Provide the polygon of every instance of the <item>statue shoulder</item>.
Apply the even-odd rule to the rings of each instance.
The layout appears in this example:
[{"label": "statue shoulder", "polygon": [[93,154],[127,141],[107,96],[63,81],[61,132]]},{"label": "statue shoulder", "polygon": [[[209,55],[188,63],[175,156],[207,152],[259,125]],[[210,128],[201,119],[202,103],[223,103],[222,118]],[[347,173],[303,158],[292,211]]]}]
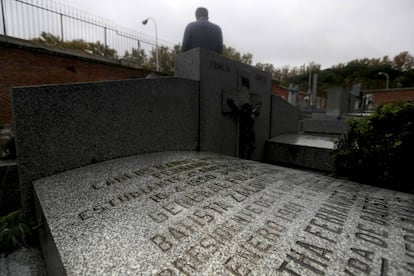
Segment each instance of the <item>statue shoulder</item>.
[{"label": "statue shoulder", "polygon": [[209,22],[211,25],[212,26],[221,32],[221,27],[218,25],[212,22]]}]

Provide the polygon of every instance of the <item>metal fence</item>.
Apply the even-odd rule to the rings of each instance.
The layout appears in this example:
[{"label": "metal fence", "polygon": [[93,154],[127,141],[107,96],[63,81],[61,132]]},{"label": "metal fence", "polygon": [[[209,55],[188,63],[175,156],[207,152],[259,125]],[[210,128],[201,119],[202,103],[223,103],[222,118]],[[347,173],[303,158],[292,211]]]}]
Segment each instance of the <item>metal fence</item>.
[{"label": "metal fence", "polygon": [[[115,58],[120,58],[124,56],[125,51],[133,52],[131,49],[144,50],[148,56],[156,45],[156,41],[155,37],[148,36],[133,30],[118,26],[110,20],[92,15],[84,11],[50,0],[1,0],[1,9],[0,34],[28,40],[41,37],[42,32],[48,33],[59,38],[63,46],[65,41],[82,40],[88,43],[96,43],[98,42],[107,48],[111,48],[116,50]],[[174,44],[158,38],[158,46],[172,49]]]}]

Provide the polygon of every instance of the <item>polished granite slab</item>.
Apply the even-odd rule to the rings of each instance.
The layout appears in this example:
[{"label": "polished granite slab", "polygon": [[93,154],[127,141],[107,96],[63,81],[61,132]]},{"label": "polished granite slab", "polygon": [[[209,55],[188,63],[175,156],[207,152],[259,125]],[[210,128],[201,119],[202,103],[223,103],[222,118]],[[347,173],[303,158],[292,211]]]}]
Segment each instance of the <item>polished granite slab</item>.
[{"label": "polished granite slab", "polygon": [[335,148],[335,144],[332,137],[322,136],[309,135],[303,134],[284,134],[272,138],[267,141],[281,143],[300,146],[313,147],[318,148],[333,149]]},{"label": "polished granite slab", "polygon": [[363,185],[318,174],[203,152],[164,152],[140,155],[108,161],[68,171],[34,181],[34,188],[45,226],[49,231],[50,239],[56,248],[55,262],[60,262],[62,274],[75,275],[364,275],[409,275],[414,273],[414,195]]}]

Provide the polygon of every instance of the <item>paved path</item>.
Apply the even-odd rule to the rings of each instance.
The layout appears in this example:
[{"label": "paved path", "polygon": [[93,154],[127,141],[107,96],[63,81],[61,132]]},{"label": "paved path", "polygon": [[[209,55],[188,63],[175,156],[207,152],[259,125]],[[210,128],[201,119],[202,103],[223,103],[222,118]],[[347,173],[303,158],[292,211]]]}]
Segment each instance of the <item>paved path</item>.
[{"label": "paved path", "polygon": [[41,253],[39,249],[35,248],[22,248],[5,257],[4,254],[0,255],[0,276],[34,276],[47,275]]}]

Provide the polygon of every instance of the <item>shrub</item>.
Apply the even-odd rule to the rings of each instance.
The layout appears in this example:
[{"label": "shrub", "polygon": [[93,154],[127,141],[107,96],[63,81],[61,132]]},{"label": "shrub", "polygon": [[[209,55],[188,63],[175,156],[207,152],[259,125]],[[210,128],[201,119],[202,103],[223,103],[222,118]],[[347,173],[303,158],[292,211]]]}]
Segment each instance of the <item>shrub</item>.
[{"label": "shrub", "polygon": [[28,245],[31,241],[32,231],[30,224],[27,219],[24,215],[22,209],[14,211],[0,218],[0,253],[4,253],[7,255],[14,251],[14,250],[23,246],[28,247]]},{"label": "shrub", "polygon": [[333,152],[333,163],[336,176],[345,177],[351,180],[359,182],[407,192],[414,192],[413,182],[411,178],[412,162],[412,158],[414,158],[414,101],[409,101],[393,104],[388,104],[380,106],[368,117],[357,118],[347,120],[348,130],[337,142],[337,148]]}]

